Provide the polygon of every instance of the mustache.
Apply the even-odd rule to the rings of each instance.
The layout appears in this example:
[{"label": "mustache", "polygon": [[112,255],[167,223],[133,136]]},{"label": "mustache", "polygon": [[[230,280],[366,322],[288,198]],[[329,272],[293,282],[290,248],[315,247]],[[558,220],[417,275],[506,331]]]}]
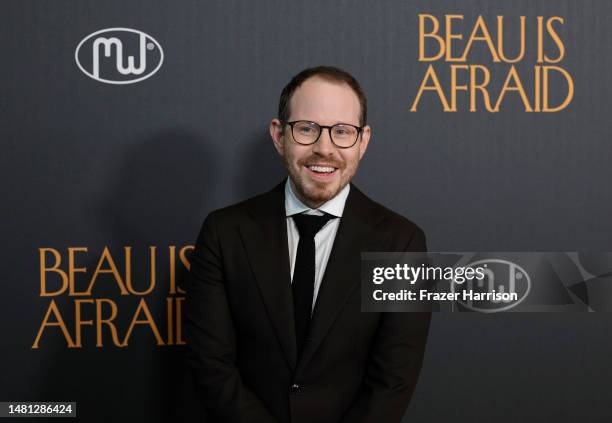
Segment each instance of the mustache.
[{"label": "mustache", "polygon": [[339,169],[343,169],[346,165],[344,163],[333,159],[324,159],[317,155],[313,155],[306,158],[298,160],[298,164],[302,166],[311,165],[330,166],[335,167]]}]

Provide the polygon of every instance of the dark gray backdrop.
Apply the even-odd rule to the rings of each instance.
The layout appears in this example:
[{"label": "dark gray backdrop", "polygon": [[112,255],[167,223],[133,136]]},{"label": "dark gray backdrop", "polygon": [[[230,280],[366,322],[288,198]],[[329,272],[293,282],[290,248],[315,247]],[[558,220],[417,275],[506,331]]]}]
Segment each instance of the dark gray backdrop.
[{"label": "dark gray backdrop", "polygon": [[[180,347],[158,348],[144,331],[127,349],[88,347],[69,351],[60,337],[46,336],[39,351],[30,349],[48,303],[39,297],[38,247],[86,246],[97,251],[106,246],[117,248],[192,244],[207,212],[265,190],[280,180],[284,173],[267,135],[267,122],[275,116],[279,92],[291,76],[306,66],[329,64],[348,69],[361,81],[369,100],[373,138],[355,183],[370,196],[423,226],[432,251],[612,251],[612,197],[609,186],[612,152],[609,113],[612,2],[604,1],[243,1],[208,2],[182,1],[10,1],[0,5],[0,115],[2,214],[0,400],[76,400],[81,421],[166,421],[175,403],[188,415],[198,416],[197,402],[183,382]],[[422,374],[405,422],[456,421],[541,422],[606,421],[610,416],[612,364],[611,316],[594,314],[435,315]],[[418,13],[463,14],[471,23],[479,13],[492,23],[498,13],[512,19],[525,14],[532,25],[537,15],[565,17],[560,33],[567,50],[562,66],[572,74],[576,91],[572,104],[561,113],[524,113],[518,100],[505,101],[501,113],[443,113],[436,101],[423,101],[417,113],[408,112],[427,66],[417,62]],[[165,51],[165,62],[157,74],[138,84],[118,86],[99,83],[81,74],[74,61],[75,47],[87,34],[109,27],[137,28],[157,38]],[[490,64],[482,49],[472,59]],[[148,271],[147,263],[140,263],[136,271]]]}]

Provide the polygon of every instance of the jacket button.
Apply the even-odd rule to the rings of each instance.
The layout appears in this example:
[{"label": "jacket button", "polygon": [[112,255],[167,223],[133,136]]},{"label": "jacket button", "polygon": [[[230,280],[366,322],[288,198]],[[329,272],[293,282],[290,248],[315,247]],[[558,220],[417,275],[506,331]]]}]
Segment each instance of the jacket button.
[{"label": "jacket button", "polygon": [[293,384],[291,387],[290,392],[293,394],[297,394],[301,392],[302,392],[302,386],[298,384]]}]

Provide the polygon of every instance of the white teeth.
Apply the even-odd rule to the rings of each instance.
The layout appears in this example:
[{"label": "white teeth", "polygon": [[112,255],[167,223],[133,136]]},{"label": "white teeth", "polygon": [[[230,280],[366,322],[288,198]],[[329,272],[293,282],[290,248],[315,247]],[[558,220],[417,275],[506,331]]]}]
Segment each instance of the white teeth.
[{"label": "white teeth", "polygon": [[333,167],[315,166],[308,166],[308,168],[316,172],[326,173],[330,173],[334,171],[336,169]]}]

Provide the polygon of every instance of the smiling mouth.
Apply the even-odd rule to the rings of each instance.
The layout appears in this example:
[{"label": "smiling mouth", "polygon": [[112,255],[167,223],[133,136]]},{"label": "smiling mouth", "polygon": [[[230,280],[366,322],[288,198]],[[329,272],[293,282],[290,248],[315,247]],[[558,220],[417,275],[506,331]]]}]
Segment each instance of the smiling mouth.
[{"label": "smiling mouth", "polygon": [[333,166],[323,165],[306,165],[307,168],[311,171],[318,174],[331,174],[335,172],[338,168]]}]

